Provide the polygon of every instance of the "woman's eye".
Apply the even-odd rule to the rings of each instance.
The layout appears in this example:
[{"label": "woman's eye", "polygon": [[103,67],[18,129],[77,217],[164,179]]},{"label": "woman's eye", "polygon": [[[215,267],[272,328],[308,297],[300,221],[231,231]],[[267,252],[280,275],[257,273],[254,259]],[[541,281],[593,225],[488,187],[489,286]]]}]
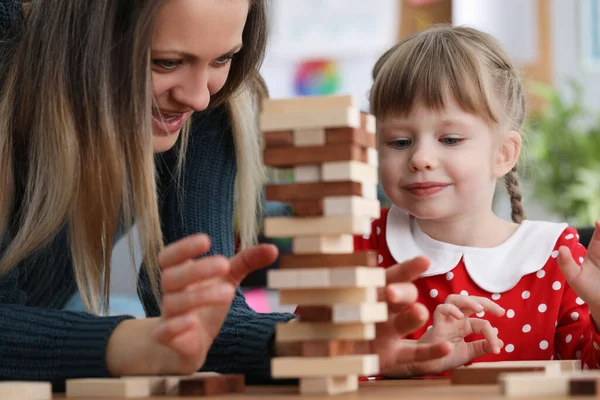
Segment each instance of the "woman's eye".
[{"label": "woman's eye", "polygon": [[456,145],[460,143],[464,140],[463,138],[451,137],[446,137],[441,139],[441,142],[447,145]]},{"label": "woman's eye", "polygon": [[391,142],[390,141],[390,146],[392,147],[401,149],[406,148],[411,145],[411,140],[407,139],[398,139]]},{"label": "woman's eye", "polygon": [[164,70],[173,70],[183,63],[180,62],[182,61],[174,60],[153,60],[152,63],[156,66]]},{"label": "woman's eye", "polygon": [[235,54],[231,54],[226,56],[220,57],[218,58],[214,61],[216,65],[222,66],[227,64],[234,58]]}]

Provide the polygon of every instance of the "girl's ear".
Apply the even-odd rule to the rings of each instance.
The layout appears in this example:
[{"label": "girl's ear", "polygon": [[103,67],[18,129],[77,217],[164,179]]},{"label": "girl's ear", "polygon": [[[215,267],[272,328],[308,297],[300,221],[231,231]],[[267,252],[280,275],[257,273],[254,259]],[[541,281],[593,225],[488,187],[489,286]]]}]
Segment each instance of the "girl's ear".
[{"label": "girl's ear", "polygon": [[499,146],[494,167],[494,174],[498,179],[504,176],[514,168],[518,161],[522,144],[521,135],[516,131],[512,130],[507,132]]}]

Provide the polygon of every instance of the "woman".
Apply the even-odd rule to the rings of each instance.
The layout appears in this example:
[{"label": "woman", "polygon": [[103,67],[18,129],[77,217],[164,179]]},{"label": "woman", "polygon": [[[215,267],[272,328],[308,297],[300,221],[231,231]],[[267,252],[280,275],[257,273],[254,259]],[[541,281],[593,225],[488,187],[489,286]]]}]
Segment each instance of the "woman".
[{"label": "woman", "polygon": [[[263,178],[255,110],[257,72],[265,50],[266,16],[264,0],[91,0],[77,3],[69,0],[34,1],[23,24],[13,18],[5,27],[0,106],[0,379],[63,381],[68,378],[134,375],[187,374],[202,368],[222,372],[245,372],[250,381],[269,378],[269,358],[276,352],[284,356],[285,348],[272,349],[274,325],[294,318],[286,314],[258,314],[249,309],[237,287],[247,273],[270,264],[278,254],[273,246],[251,246],[256,237],[258,201]],[[120,225],[128,229],[134,219],[139,228],[144,262],[138,288],[148,319],[97,316],[108,307],[112,243]],[[428,318],[422,307],[415,306],[379,329],[389,340],[381,340],[382,365],[390,369],[399,362],[435,357],[447,352],[447,345],[414,346],[397,340]],[[416,292],[409,282],[387,287],[388,302],[399,309],[416,301]],[[427,265],[418,261],[388,271],[389,282],[412,281]],[[77,289],[91,313],[78,313],[61,310]],[[2,0],[0,11],[19,16],[20,2]],[[240,236],[243,249],[234,255],[234,233]],[[185,127],[193,117],[191,133]]]}]

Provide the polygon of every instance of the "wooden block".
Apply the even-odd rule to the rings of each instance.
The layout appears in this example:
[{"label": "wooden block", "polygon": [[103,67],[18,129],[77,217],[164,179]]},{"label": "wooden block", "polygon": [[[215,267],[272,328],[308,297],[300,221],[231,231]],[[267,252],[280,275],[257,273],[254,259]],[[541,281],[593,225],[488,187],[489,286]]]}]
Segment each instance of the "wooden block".
[{"label": "wooden block", "polygon": [[377,168],[369,164],[356,161],[338,161],[336,162],[327,162],[322,164],[322,179],[327,182],[344,181],[361,182],[377,184],[378,182],[378,173]]},{"label": "wooden block", "polygon": [[284,131],[276,131],[268,132],[264,133],[265,148],[293,147],[294,143],[294,136],[293,131],[289,130]]},{"label": "wooden block", "polygon": [[376,117],[373,115],[368,113],[362,112],[361,115],[361,127],[371,134],[375,134],[376,132]]},{"label": "wooden block", "polygon": [[304,165],[300,166],[294,167],[294,179],[296,183],[313,183],[322,181],[321,169],[321,165]]},{"label": "wooden block", "polygon": [[520,360],[518,361],[510,361],[488,362],[480,362],[471,364],[468,368],[493,368],[516,367],[543,367],[550,366],[555,369],[556,364],[561,372],[567,372],[582,371],[581,360]]},{"label": "wooden block", "polygon": [[50,382],[40,382],[18,381],[4,381],[0,383],[0,399],[5,400],[52,400],[52,388]]},{"label": "wooden block", "polygon": [[534,372],[530,373],[502,373],[498,378],[500,392],[503,396],[508,397],[553,396],[566,395],[569,393],[569,388],[570,374],[554,375],[549,375],[543,372]]},{"label": "wooden block", "polygon": [[223,394],[238,392],[243,392],[245,388],[245,380],[244,375],[234,375],[204,376],[195,376],[181,379],[179,383],[179,396],[203,396]]},{"label": "wooden block", "polygon": [[115,398],[130,398],[149,397],[151,393],[149,381],[146,379],[133,378],[129,377],[120,379],[116,378],[106,378],[72,379],[66,381],[66,397],[92,397]]},{"label": "wooden block", "polygon": [[354,392],[358,391],[358,375],[349,375],[347,376],[337,376],[311,377],[301,378],[299,384],[299,389],[301,394],[312,395],[320,394],[331,395]]},{"label": "wooden block", "polygon": [[297,129],[293,131],[293,143],[295,147],[320,146],[324,146],[326,143],[326,139],[325,130],[322,128],[313,128],[311,129]]},{"label": "wooden block", "polygon": [[470,385],[493,384],[497,384],[500,374],[505,373],[528,372],[543,372],[550,375],[556,375],[560,374],[560,366],[556,364],[552,365],[543,365],[492,367],[480,368],[475,368],[465,367],[452,370],[451,375],[451,383],[454,385]]},{"label": "wooden block", "polygon": [[272,217],[264,219],[264,233],[265,237],[287,237],[326,235],[338,235],[347,234],[362,235],[369,234],[371,230],[371,222],[369,218],[353,216],[327,216],[325,217]]},{"label": "wooden block", "polygon": [[321,268],[325,267],[329,268],[358,267],[378,267],[377,253],[374,251],[358,251],[358,252],[343,254],[306,254],[302,255],[282,254],[280,256],[279,268]]},{"label": "wooden block", "polygon": [[276,326],[276,341],[281,342],[294,342],[312,340],[326,340],[330,339],[351,340],[373,340],[375,337],[375,324],[344,324],[298,322],[293,324],[285,323]]},{"label": "wooden block", "polygon": [[330,144],[323,146],[297,147],[266,148],[264,151],[264,165],[277,168],[290,168],[300,165],[308,165],[321,164],[326,162],[345,161],[358,161],[372,165],[377,159],[377,150],[370,148],[366,148],[355,145],[339,144]]},{"label": "wooden block", "polygon": [[293,211],[293,215],[297,217],[309,217],[324,216],[324,203],[323,199],[312,199],[310,200],[300,200],[291,202],[292,207]]},{"label": "wooden block", "polygon": [[326,144],[332,145],[335,144],[355,144],[364,147],[376,148],[377,145],[376,140],[376,135],[368,132],[363,128],[331,128],[326,130]]},{"label": "wooden block", "polygon": [[369,354],[371,353],[370,342],[366,340],[321,340],[319,341],[308,341],[302,342],[301,351],[301,356],[306,357],[332,357],[346,355],[358,355]]},{"label": "wooden block", "polygon": [[268,201],[291,202],[302,200],[309,200],[320,199],[325,197],[340,196],[363,196],[363,187],[367,186],[357,182],[328,182],[300,183],[269,185],[265,186],[265,197]]},{"label": "wooden block", "polygon": [[378,199],[367,198],[356,196],[338,196],[334,197],[329,197],[322,199],[323,205],[323,216],[349,215],[362,216],[375,219],[380,218],[381,214],[381,205]]},{"label": "wooden block", "polygon": [[386,270],[382,268],[352,267],[339,267],[337,268],[320,268],[286,269],[281,270],[275,269],[267,271],[267,286],[272,289],[300,289],[323,288],[347,288],[370,287],[383,287],[386,283]]},{"label": "wooden block", "polygon": [[298,306],[296,312],[299,316],[301,322],[322,322],[345,323],[375,323],[387,321],[388,315],[387,304],[383,302],[370,304],[337,304],[330,306],[306,306],[302,305]]},{"label": "wooden block", "polygon": [[353,235],[335,235],[333,236],[313,236],[297,237],[292,239],[292,253],[297,254],[312,254],[316,253],[329,254],[352,253],[354,249],[354,239]]},{"label": "wooden block", "polygon": [[335,108],[324,110],[320,110],[309,112],[295,112],[276,114],[266,113],[262,113],[260,117],[260,127],[261,131],[266,132],[273,131],[320,128],[349,127],[357,128],[360,127],[360,111],[356,108],[349,107],[345,108]]},{"label": "wooden block", "polygon": [[325,109],[342,109],[350,107],[355,108],[359,108],[358,98],[352,95],[330,95],[326,96],[310,96],[289,98],[277,99],[263,99],[260,113],[271,114],[323,111]]},{"label": "wooden block", "polygon": [[273,378],[318,377],[325,375],[329,375],[333,372],[337,375],[353,374],[365,376],[376,375],[379,371],[379,359],[377,355],[352,355],[348,356],[343,356],[327,358],[317,357],[313,358],[303,357],[276,357],[271,360]]},{"label": "wooden block", "polygon": [[376,149],[374,148],[368,148],[366,149],[367,155],[367,159],[366,163],[372,166],[377,167],[378,167],[379,164],[378,159],[378,153]]},{"label": "wooden block", "polygon": [[279,292],[279,300],[281,305],[323,305],[373,303],[377,302],[377,287],[359,287],[357,288],[337,288],[315,289],[281,289]]}]

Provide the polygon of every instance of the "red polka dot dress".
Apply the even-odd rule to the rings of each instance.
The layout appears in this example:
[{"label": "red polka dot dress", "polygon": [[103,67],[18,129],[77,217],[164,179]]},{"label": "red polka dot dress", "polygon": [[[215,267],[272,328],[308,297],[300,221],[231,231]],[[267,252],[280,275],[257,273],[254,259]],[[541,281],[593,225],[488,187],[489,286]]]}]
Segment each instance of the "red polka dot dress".
[{"label": "red polka dot dress", "polygon": [[[584,369],[600,368],[600,337],[590,316],[588,307],[566,283],[557,263],[558,248],[563,245],[569,247],[577,263],[581,264],[587,250],[579,243],[577,230],[564,224],[536,221],[524,221],[514,234],[500,246],[493,248],[476,248],[453,245],[436,241],[422,232],[415,220],[399,209],[393,207],[382,211],[381,218],[373,222],[371,236],[355,239],[356,249],[372,249],[377,251],[380,266],[386,267],[423,255],[431,259],[431,266],[415,283],[419,291],[419,301],[430,310],[430,319],[424,327],[411,334],[407,339],[419,339],[432,323],[431,316],[438,305],[443,303],[448,295],[455,294],[482,296],[493,300],[507,311],[505,316],[499,318],[482,312],[476,316],[488,320],[505,344],[500,354],[480,357],[472,362],[526,360],[580,359]],[[467,341],[482,339],[481,335],[472,335]]]}]

